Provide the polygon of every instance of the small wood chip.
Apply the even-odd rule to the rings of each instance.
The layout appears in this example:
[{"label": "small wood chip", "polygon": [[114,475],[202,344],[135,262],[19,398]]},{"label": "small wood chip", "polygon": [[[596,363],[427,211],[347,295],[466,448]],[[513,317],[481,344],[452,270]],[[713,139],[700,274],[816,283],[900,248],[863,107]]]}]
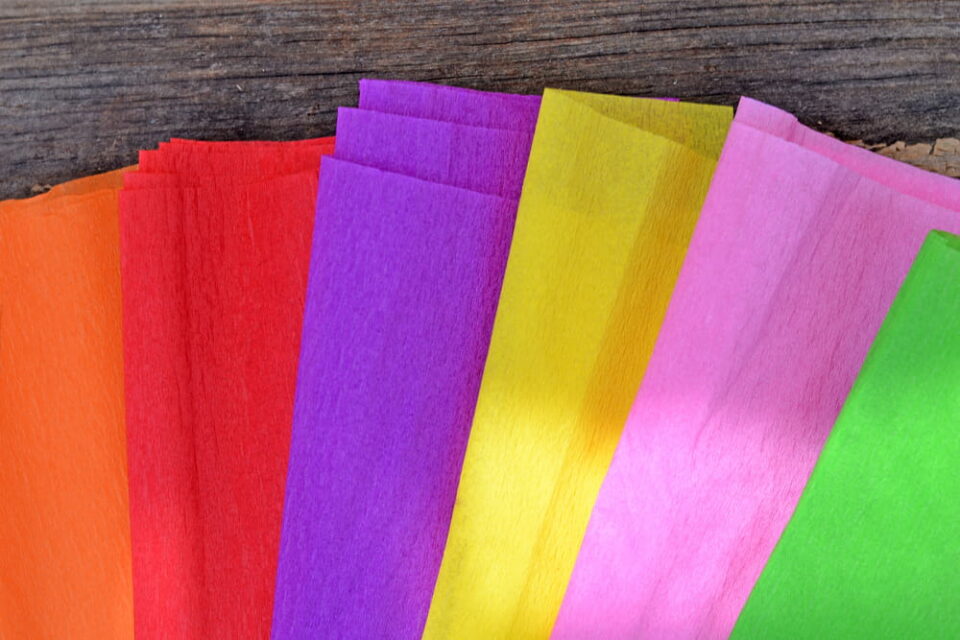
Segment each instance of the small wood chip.
[{"label": "small wood chip", "polygon": [[933,144],[924,143],[908,144],[902,141],[886,144],[867,144],[860,140],[849,141],[851,144],[874,151],[888,157],[934,172],[953,177],[960,177],[960,139],[954,138],[937,139]]}]

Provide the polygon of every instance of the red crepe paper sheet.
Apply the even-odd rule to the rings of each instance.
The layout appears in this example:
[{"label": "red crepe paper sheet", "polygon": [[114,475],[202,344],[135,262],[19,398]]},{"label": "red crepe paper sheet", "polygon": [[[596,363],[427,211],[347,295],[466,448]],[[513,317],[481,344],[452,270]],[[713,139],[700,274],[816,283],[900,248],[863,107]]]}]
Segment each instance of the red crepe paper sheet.
[{"label": "red crepe paper sheet", "polygon": [[333,148],[330,140],[289,143],[206,143],[175,141],[154,152],[143,152],[141,172],[129,175],[121,195],[121,251],[131,524],[136,635],[140,638],[265,638],[269,635],[302,316],[313,226],[319,158]]}]

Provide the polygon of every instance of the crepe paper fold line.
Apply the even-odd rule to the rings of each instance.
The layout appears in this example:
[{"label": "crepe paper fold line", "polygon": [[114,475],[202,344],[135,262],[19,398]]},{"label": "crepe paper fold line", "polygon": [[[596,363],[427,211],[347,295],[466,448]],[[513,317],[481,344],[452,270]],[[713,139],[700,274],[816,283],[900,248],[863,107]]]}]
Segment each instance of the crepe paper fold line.
[{"label": "crepe paper fold line", "polygon": [[875,334],[926,233],[933,228],[960,231],[958,213],[900,193],[855,172],[822,155],[734,121],[649,366],[591,518],[554,633],[554,638],[726,637],[788,519]]},{"label": "crepe paper fold line", "polygon": [[0,456],[0,638],[133,638],[133,620],[124,424],[123,373],[116,191],[122,178],[118,171],[60,185],[34,199],[0,202]]},{"label": "crepe paper fold line", "polygon": [[[272,163],[282,165],[289,147],[245,144],[234,153],[259,157],[238,159],[229,152],[198,156],[186,166],[174,160],[174,168],[189,173],[164,174],[163,187],[127,189],[121,192],[122,269],[128,442],[136,633],[141,638],[264,638],[269,636],[300,336],[315,207],[319,156],[295,173],[269,176]],[[260,157],[269,148],[277,153],[271,162]]]},{"label": "crepe paper fold line", "polygon": [[306,145],[298,143],[238,143],[239,147],[231,148],[229,143],[205,143],[195,142],[191,144],[183,143],[168,143],[161,146],[161,151],[141,151],[139,155],[140,163],[138,172],[127,173],[124,177],[124,188],[139,188],[147,186],[210,186],[219,182],[240,182],[252,180],[260,180],[302,171],[317,171],[320,157],[333,152],[333,145],[328,143]]},{"label": "crepe paper fold line", "polygon": [[496,93],[425,83],[391,80],[360,79],[359,109],[451,122],[466,125],[514,130],[521,132],[531,132],[536,125],[541,96]]},{"label": "crepe paper fold line", "polygon": [[960,211],[960,190],[955,179],[929,172],[843,142],[826,134],[820,133],[800,124],[795,116],[777,108],[743,96],[739,102],[736,119],[739,123],[751,126],[816,152],[860,174],[906,194],[946,208]]},{"label": "crepe paper fold line", "polygon": [[340,159],[418,178],[504,197],[519,198],[534,128],[522,131],[469,126],[447,122],[348,108],[339,108],[337,125],[340,142],[335,155]]},{"label": "crepe paper fold line", "polygon": [[960,554],[956,542],[960,524],[960,477],[958,473],[960,408],[955,391],[960,387],[960,238],[934,231],[928,237],[880,329],[792,517],[745,606],[734,629],[733,638],[929,638],[960,637]]},{"label": "crepe paper fold line", "polygon": [[[139,169],[141,174],[175,174],[180,185],[207,186],[211,180],[225,178],[234,179],[238,177],[245,179],[259,179],[306,170],[317,167],[321,156],[328,153],[324,147],[306,147],[282,150],[263,149],[247,151],[243,153],[212,151],[190,147],[165,151],[141,151],[139,155]],[[137,175],[131,173],[128,178]]]},{"label": "crepe paper fold line", "polygon": [[325,157],[318,197],[317,218],[303,335],[274,616],[273,639],[308,637],[319,629],[329,638],[419,638],[439,565],[508,250],[517,201],[415,179]]},{"label": "crepe paper fold line", "polygon": [[141,170],[124,175],[124,190],[197,187],[229,190],[239,185],[261,182],[288,175],[305,172],[317,173],[321,156],[329,154],[318,147],[308,151],[297,149],[272,151],[264,149],[239,153],[211,153],[181,148],[176,151],[164,152],[162,157],[151,156],[141,151]]},{"label": "crepe paper fold line", "polygon": [[703,155],[716,160],[722,150],[730,119],[729,110],[720,110],[717,106],[688,102],[681,102],[667,98],[635,98],[604,94],[559,90],[551,90],[594,110],[606,117],[684,145]]},{"label": "crepe paper fold line", "polygon": [[674,114],[686,130],[701,130],[690,140],[715,139],[717,155],[732,110],[629,98],[612,99],[546,90],[525,179],[515,233],[447,543],[424,638],[546,638],[549,634],[594,500],[645,366],[716,161],[689,148],[623,121],[647,122],[646,111]]}]

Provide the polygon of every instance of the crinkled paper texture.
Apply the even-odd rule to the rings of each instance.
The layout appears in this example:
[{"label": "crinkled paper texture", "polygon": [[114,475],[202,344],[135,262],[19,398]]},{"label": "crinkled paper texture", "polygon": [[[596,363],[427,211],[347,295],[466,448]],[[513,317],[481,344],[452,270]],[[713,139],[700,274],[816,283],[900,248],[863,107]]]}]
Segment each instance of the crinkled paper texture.
[{"label": "crinkled paper texture", "polygon": [[318,200],[317,223],[304,325],[273,630],[274,639],[308,637],[320,629],[329,637],[375,638],[419,638],[444,544],[469,425],[475,402],[514,219],[516,201],[421,180],[335,159],[324,159]]},{"label": "crinkled paper texture", "polygon": [[360,104],[379,109],[340,109],[336,161],[325,161],[304,336],[276,605],[274,638],[302,637],[321,627],[331,637],[420,638],[437,575],[507,255],[539,98],[492,94],[417,83],[363,81]]},{"label": "crinkled paper texture", "polygon": [[736,624],[733,638],[927,638],[960,637],[960,554],[956,540],[960,525],[960,477],[958,473],[960,408],[956,392],[960,385],[960,238],[936,231],[928,237],[884,321],[790,521],[778,543]]},{"label": "crinkled paper texture", "polygon": [[702,203],[732,113],[726,108],[548,90],[544,95],[520,203],[516,229],[444,557],[424,638],[545,638],[550,634],[591,508],[642,374]]},{"label": "crinkled paper texture", "polygon": [[124,413],[117,196],[123,170],[62,184],[34,199],[0,202],[0,497],[0,638],[133,638],[133,623]]},{"label": "crinkled paper texture", "polygon": [[264,638],[269,637],[302,318],[314,216],[319,158],[332,149],[330,139],[291,143],[206,143],[177,141],[141,155],[141,172],[128,175],[121,197],[122,268],[128,443],[136,634],[142,638]]},{"label": "crinkled paper texture", "polygon": [[425,83],[391,80],[361,79],[360,84],[359,108],[366,110],[451,122],[460,124],[526,132],[532,131],[536,124],[541,96],[494,93]]},{"label": "crinkled paper texture", "polygon": [[782,126],[800,139],[800,144],[751,126],[760,123],[747,100],[732,127],[649,366],[591,518],[554,634],[556,638],[726,637],[792,511],[873,338],[924,237],[932,228],[960,231],[957,212],[934,204],[957,203],[960,184],[885,159],[879,163],[866,151],[837,147],[799,130],[789,115],[764,105],[767,129]]}]

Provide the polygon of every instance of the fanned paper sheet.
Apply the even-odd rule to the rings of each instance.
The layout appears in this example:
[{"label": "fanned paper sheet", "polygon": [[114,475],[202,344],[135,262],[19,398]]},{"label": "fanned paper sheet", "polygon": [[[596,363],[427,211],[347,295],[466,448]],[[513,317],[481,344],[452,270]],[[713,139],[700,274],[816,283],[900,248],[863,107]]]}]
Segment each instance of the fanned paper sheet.
[{"label": "fanned paper sheet", "polygon": [[[960,213],[942,206],[958,203],[960,183],[824,140],[779,110],[746,100],[731,129],[654,353],[594,510],[554,633],[554,638],[726,637],[791,513],[872,340],[925,235],[933,228],[960,231]],[[751,126],[764,123],[799,144]]]},{"label": "fanned paper sheet", "polygon": [[459,124],[510,130],[528,133],[536,126],[541,96],[496,93],[425,83],[392,80],[360,79],[359,109],[451,122]]},{"label": "fanned paper sheet", "polygon": [[133,639],[133,622],[124,412],[117,195],[123,170],[61,184],[47,193],[27,200],[0,202],[0,514],[0,638]]},{"label": "fanned paper sheet", "polygon": [[515,199],[519,197],[533,133],[533,127],[526,131],[472,126],[421,118],[409,117],[358,109],[340,108],[337,123],[339,142],[336,153],[337,158],[413,177],[471,190]]},{"label": "fanned paper sheet", "polygon": [[960,637],[960,551],[956,539],[960,526],[960,438],[957,431],[960,415],[957,391],[960,386],[960,237],[934,231],[929,235],[881,327],[786,530],[779,541],[736,624],[733,638],[883,639]]},{"label": "fanned paper sheet", "polygon": [[330,139],[294,143],[207,143],[178,141],[141,155],[141,172],[129,175],[121,197],[122,265],[127,414],[135,615],[137,638],[269,638],[303,308],[315,208],[319,157],[333,149]]},{"label": "fanned paper sheet", "polygon": [[960,637],[957,533],[960,528],[956,384],[960,369],[960,185],[811,131],[780,109],[743,97],[734,120],[729,108],[556,90],[524,96],[404,81],[361,79],[359,107],[338,110],[338,137],[282,142],[204,142],[176,138],[140,154],[139,166],[68,182],[32,199],[0,202],[0,638],[210,640],[327,638],[460,640],[674,638]]},{"label": "fanned paper sheet", "polygon": [[[532,100],[444,88],[446,111],[426,100],[432,110],[422,114],[411,92],[436,92],[431,85],[379,83],[385,92],[377,106],[412,114],[406,116],[347,108],[340,111],[336,160],[324,159],[301,358],[273,633],[274,640],[310,636],[319,628],[330,637],[373,638],[420,638],[442,553],[507,256],[532,129],[492,128],[483,124],[523,121]],[[481,126],[460,124],[459,119],[481,122]],[[471,117],[482,112],[488,120]]]},{"label": "fanned paper sheet", "polygon": [[545,91],[523,189],[512,248],[446,548],[425,631],[424,638],[544,638],[549,635],[593,502],[643,372],[732,115],[728,108],[549,90]]}]

